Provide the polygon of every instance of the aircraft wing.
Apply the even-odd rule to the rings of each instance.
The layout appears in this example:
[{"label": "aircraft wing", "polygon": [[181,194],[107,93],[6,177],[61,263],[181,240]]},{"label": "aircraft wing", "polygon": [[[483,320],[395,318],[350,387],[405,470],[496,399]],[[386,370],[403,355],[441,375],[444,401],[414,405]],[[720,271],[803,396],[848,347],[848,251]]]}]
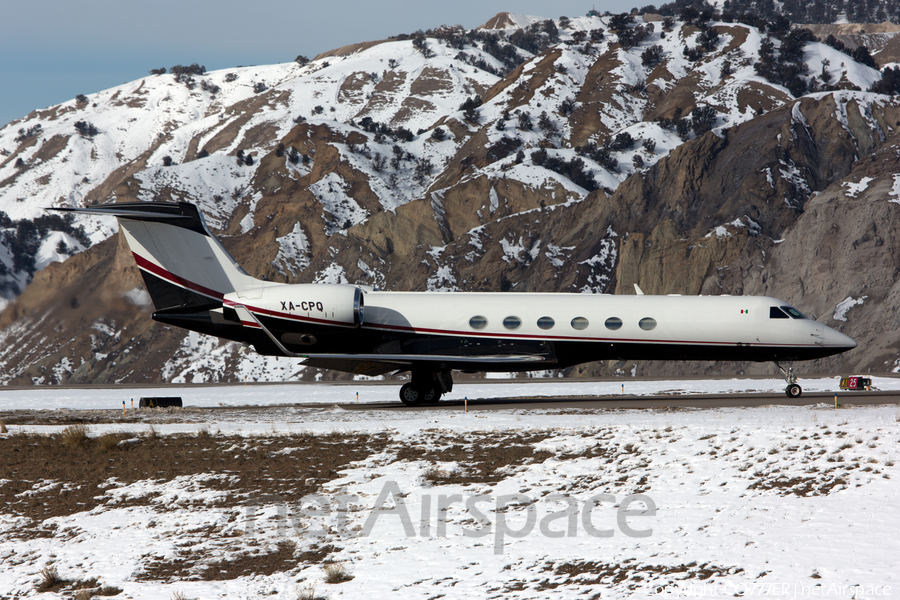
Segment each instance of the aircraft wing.
[{"label": "aircraft wing", "polygon": [[463,368],[467,365],[519,365],[523,363],[546,362],[556,362],[552,357],[536,355],[459,356],[455,355],[371,354],[364,355],[350,354],[317,354],[308,356],[300,355],[305,359],[303,365],[308,366],[372,376],[398,371],[408,370],[414,365],[427,365],[446,369],[450,364],[455,368]]},{"label": "aircraft wing", "polygon": [[351,358],[344,359],[334,358],[328,358],[324,359],[316,358],[311,358],[304,360],[303,365],[309,367],[339,371],[372,377],[395,372],[403,368],[392,364],[373,361],[368,361]]},{"label": "aircraft wing", "polygon": [[256,316],[243,305],[233,305],[243,325],[261,329],[285,355],[305,359],[303,365],[367,375],[377,375],[400,370],[407,370],[416,365],[442,368],[463,368],[467,365],[517,365],[542,362],[555,363],[555,358],[549,355],[521,354],[495,355],[449,355],[427,354],[308,354],[289,351],[259,320]]}]

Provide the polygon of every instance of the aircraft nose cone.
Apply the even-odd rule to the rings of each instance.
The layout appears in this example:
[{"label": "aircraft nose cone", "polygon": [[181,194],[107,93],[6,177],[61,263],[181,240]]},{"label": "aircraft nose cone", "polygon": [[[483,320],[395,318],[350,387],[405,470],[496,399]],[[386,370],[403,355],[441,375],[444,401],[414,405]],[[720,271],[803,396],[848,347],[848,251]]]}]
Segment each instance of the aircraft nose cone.
[{"label": "aircraft nose cone", "polygon": [[830,328],[825,328],[825,346],[837,347],[847,350],[853,349],[858,346],[857,341],[842,333]]}]

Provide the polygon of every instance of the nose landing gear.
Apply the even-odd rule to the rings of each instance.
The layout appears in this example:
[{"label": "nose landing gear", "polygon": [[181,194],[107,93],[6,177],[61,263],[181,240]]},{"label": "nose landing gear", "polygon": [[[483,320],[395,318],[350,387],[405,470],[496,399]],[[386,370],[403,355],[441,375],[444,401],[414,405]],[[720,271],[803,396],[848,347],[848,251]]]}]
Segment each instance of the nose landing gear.
[{"label": "nose landing gear", "polygon": [[788,363],[788,367],[786,370],[779,361],[774,361],[774,364],[777,366],[785,380],[787,385],[785,389],[786,395],[790,398],[797,398],[801,396],[802,392],[802,388],[798,383],[798,379],[794,372],[792,363]]}]

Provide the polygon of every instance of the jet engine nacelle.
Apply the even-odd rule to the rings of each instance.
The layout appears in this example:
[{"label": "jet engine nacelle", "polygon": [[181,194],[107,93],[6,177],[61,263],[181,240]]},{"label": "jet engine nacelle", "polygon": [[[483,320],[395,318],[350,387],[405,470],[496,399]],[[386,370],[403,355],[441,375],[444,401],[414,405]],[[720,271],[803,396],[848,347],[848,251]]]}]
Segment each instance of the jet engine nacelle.
[{"label": "jet engine nacelle", "polygon": [[305,320],[314,323],[360,327],[364,321],[364,290],[358,286],[338,284],[294,284],[268,287],[260,289],[258,298],[240,296],[236,293],[225,295],[225,305],[243,305],[253,312],[260,315],[281,318]]}]

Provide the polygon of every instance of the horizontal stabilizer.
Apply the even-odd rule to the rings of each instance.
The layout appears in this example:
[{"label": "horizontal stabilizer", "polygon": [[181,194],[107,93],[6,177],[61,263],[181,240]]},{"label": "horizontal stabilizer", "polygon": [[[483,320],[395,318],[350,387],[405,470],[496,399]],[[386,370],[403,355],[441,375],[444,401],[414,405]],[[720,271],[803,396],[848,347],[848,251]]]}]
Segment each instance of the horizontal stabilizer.
[{"label": "horizontal stabilizer", "polygon": [[98,205],[81,208],[64,207],[50,208],[48,210],[109,216],[137,221],[164,223],[197,232],[205,235],[209,235],[198,209],[191,203],[143,202],[132,202],[103,205]]}]

